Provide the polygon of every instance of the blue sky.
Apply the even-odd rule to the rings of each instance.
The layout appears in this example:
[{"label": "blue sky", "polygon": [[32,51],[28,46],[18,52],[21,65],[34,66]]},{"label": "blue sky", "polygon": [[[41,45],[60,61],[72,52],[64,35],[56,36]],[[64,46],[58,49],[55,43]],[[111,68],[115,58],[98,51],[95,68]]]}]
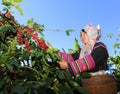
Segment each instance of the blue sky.
[{"label": "blue sky", "polygon": [[[47,30],[44,33],[46,40],[50,42],[52,46],[61,50],[62,50],[63,47],[67,53],[67,51],[68,48],[74,48],[74,38],[76,38],[79,40],[79,44],[81,45],[81,41],[79,35],[80,30],[85,26],[90,23],[96,26],[98,24],[100,24],[102,32],[102,37],[100,41],[104,42],[107,46],[110,56],[114,56],[113,45],[113,44],[115,41],[115,36],[111,39],[105,39],[106,35],[110,33],[110,32],[115,34],[117,35],[119,30],[118,29],[120,26],[120,11],[119,13],[120,5],[120,0],[28,0],[23,0],[23,1],[20,5],[24,13],[24,16],[21,16],[17,10],[14,10],[15,13],[13,14],[20,24],[26,24],[26,22],[27,20],[32,18],[37,22],[44,25]],[[68,29],[72,29],[75,31],[73,32],[72,32],[70,36],[66,36],[66,35],[65,31]],[[3,5],[2,7],[0,4],[0,9],[2,10]],[[56,32],[54,30],[61,30]]]}]

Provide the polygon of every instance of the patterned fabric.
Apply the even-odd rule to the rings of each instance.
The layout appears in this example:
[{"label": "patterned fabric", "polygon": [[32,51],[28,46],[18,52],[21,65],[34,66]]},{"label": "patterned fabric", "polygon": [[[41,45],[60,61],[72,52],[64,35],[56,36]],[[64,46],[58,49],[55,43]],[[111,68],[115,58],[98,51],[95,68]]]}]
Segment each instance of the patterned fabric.
[{"label": "patterned fabric", "polygon": [[75,75],[77,74],[81,74],[79,73],[83,72],[94,69],[95,68],[95,64],[94,60],[90,54],[88,55],[87,55],[83,58],[81,58],[73,62],[69,62],[68,65],[70,72]]},{"label": "patterned fabric", "polygon": [[92,54],[89,54],[83,57],[84,58],[79,58],[79,56],[81,49],[80,50],[73,54],[69,54],[62,52],[59,51],[58,54],[61,58],[61,59],[66,61],[67,63],[68,61],[68,68],[71,74],[76,75],[76,74],[80,74],[80,73],[85,71],[90,72],[96,72],[102,70],[107,70],[107,60],[109,56],[107,50],[106,46],[101,42],[99,42],[95,44],[91,53]]}]

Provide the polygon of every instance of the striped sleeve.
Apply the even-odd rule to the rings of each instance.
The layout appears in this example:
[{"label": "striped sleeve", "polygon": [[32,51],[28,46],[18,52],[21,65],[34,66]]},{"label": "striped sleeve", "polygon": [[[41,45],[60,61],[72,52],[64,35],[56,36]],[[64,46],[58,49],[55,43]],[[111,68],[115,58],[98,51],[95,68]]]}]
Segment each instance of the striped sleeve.
[{"label": "striped sleeve", "polygon": [[95,68],[95,64],[94,60],[90,54],[88,55],[87,55],[83,58],[81,58],[73,62],[69,62],[68,64],[68,68],[73,75],[80,74],[82,72],[84,72]]},{"label": "striped sleeve", "polygon": [[69,54],[62,52],[59,51],[58,54],[60,56],[61,60],[63,60],[67,62],[74,62],[74,60],[71,54]]}]

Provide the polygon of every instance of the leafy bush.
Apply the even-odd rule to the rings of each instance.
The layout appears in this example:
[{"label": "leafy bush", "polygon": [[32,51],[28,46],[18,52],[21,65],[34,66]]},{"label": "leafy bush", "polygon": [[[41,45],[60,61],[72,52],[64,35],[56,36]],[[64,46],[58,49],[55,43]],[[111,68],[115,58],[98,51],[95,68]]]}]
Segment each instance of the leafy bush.
[{"label": "leafy bush", "polygon": [[[68,73],[68,70],[65,71],[60,69],[59,68],[56,62],[60,60],[60,58],[57,54],[58,50],[54,48],[50,49],[46,43],[47,42],[44,38],[43,36],[44,26],[39,24],[35,22],[31,18],[27,23],[27,25],[21,25],[15,21],[15,19],[9,11],[8,10],[4,13],[0,13],[0,74],[0,94],[73,94],[78,93],[87,94],[86,90],[82,87],[81,86],[80,79],[82,79],[78,77],[74,77]],[[5,4],[8,8],[12,7],[12,5],[19,9],[22,14],[20,7],[16,7],[18,6],[13,2],[20,1],[22,0],[9,0],[12,2],[9,2],[5,0],[4,0],[3,4]]]},{"label": "leafy bush", "polygon": [[[113,49],[114,53],[115,56],[111,56],[109,57],[109,61],[111,65],[111,66],[115,66],[113,69],[113,75],[115,76],[117,83],[117,91],[120,92],[120,87],[119,89],[120,85],[120,55],[119,57],[120,53],[120,41],[119,43],[120,37],[120,33],[119,31],[116,38],[115,36],[116,40],[113,45],[113,47],[114,51]],[[115,35],[111,33],[107,36],[107,37],[111,38]]]}]

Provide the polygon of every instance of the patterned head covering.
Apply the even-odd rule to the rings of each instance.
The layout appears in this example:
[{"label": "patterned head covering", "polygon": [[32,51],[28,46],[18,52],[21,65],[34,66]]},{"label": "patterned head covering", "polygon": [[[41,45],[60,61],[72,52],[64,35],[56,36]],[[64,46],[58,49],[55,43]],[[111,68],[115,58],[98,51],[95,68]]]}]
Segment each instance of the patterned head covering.
[{"label": "patterned head covering", "polygon": [[84,26],[84,29],[81,29],[85,31],[83,32],[86,32],[88,36],[89,40],[89,44],[85,45],[86,44],[82,43],[82,47],[80,55],[80,58],[86,56],[84,55],[90,54],[93,49],[94,46],[97,40],[99,40],[101,36],[101,30],[99,25],[96,27],[95,28],[92,24],[88,24],[85,28]]}]

